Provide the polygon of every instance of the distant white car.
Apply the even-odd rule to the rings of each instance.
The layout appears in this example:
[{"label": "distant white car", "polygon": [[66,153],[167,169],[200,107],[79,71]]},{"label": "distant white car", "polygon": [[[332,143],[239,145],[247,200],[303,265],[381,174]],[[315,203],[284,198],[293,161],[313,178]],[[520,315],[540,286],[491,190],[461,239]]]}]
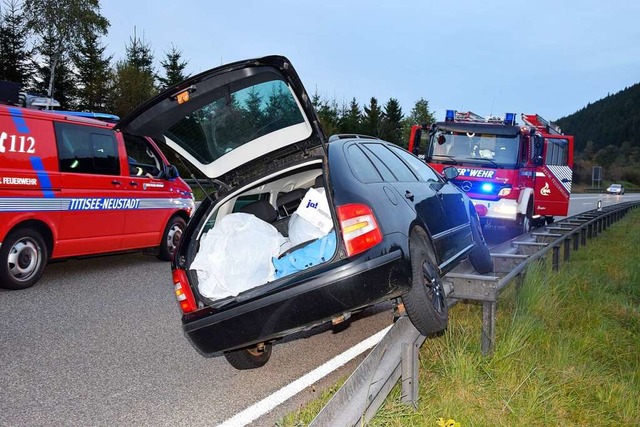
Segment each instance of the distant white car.
[{"label": "distant white car", "polygon": [[623,195],[624,193],[624,188],[622,184],[612,184],[606,189],[607,194],[612,194]]}]

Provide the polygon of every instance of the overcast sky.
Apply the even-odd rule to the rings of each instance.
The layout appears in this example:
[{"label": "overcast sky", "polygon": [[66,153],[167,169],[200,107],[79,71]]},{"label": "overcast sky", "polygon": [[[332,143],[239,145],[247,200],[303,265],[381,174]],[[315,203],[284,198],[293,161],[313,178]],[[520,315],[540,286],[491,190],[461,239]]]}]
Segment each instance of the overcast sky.
[{"label": "overcast sky", "polygon": [[446,109],[470,110],[482,115],[502,115],[506,112],[537,113],[552,120],[568,115],[593,102],[640,82],[640,0],[554,0],[523,1],[483,0],[418,1],[386,0],[372,1],[326,0],[311,2],[301,0],[237,1],[155,0],[102,0],[102,13],[111,23],[105,43],[115,59],[123,59],[126,45],[135,30],[152,47],[157,68],[172,44],[182,51],[184,60],[188,60],[187,72],[193,74],[228,62],[279,53],[289,58],[311,94],[317,89],[324,98],[348,103],[354,96],[361,107],[374,95],[382,105],[392,97],[398,99],[406,116],[420,97],[428,100],[438,119],[442,119]]}]

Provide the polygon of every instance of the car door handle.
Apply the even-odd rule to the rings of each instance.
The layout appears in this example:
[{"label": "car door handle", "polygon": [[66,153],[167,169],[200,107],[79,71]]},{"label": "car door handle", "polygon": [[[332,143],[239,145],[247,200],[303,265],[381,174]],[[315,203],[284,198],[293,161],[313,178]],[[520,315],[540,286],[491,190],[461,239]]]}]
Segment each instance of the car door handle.
[{"label": "car door handle", "polygon": [[121,185],[121,181],[115,180],[114,179],[111,183],[114,185]]},{"label": "car door handle", "polygon": [[410,201],[414,201],[414,197],[412,193],[411,192],[407,190],[405,193],[405,198],[409,199]]},{"label": "car door handle", "polygon": [[134,186],[138,186],[138,183],[135,181],[131,181],[129,184],[129,185]]}]

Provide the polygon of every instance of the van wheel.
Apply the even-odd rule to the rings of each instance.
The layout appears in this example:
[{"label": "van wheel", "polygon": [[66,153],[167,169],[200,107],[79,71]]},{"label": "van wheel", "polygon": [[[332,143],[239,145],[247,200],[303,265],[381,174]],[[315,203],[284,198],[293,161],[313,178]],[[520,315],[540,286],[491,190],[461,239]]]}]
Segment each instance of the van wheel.
[{"label": "van wheel", "polygon": [[186,222],[183,218],[176,216],[171,218],[164,230],[159,250],[158,259],[165,261],[171,261],[176,250],[180,239],[186,226]]},{"label": "van wheel", "polygon": [[228,362],[235,368],[239,370],[255,369],[264,366],[270,358],[272,351],[272,344],[266,342],[265,344],[247,348],[225,352],[224,355]]},{"label": "van wheel", "polygon": [[493,261],[489,250],[485,242],[482,232],[479,220],[476,215],[471,215],[471,228],[473,239],[475,243],[475,248],[469,253],[469,260],[474,269],[481,274],[485,274],[491,272],[493,269]]},{"label": "van wheel", "polygon": [[43,274],[46,265],[48,261],[48,250],[42,236],[38,231],[28,228],[21,228],[13,231],[7,235],[0,248],[0,284],[1,288],[16,290],[29,288],[35,284]]},{"label": "van wheel", "polygon": [[412,272],[412,286],[409,292],[402,295],[402,300],[409,318],[416,329],[424,336],[432,335],[446,329],[448,322],[448,306],[445,291],[439,275],[437,271],[434,253],[422,232],[413,232],[410,239],[410,249]]}]

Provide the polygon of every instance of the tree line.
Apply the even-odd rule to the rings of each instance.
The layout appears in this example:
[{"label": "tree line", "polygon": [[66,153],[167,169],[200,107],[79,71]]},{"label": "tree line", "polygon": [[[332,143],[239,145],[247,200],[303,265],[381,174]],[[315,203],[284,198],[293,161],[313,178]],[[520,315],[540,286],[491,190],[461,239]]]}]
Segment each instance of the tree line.
[{"label": "tree line", "polygon": [[154,67],[154,55],[149,43],[134,31],[125,47],[125,59],[114,60],[113,55],[107,55],[105,46],[100,39],[108,34],[109,22],[101,13],[99,0],[4,0],[0,6],[0,80],[18,83],[23,91],[47,96],[59,101],[62,109],[107,112],[123,116],[163,89],[188,77],[184,70],[188,62],[183,60],[181,51],[175,46],[171,46],[160,63],[163,69],[158,74]]},{"label": "tree line", "polygon": [[[107,54],[101,40],[108,34],[109,22],[101,13],[99,0],[3,0],[0,4],[0,79],[18,83],[24,91],[47,95],[59,101],[62,109],[104,112],[124,116],[162,90],[189,77],[185,70],[188,62],[176,46],[171,45],[160,61],[160,71],[154,67],[155,57],[149,42],[138,35],[135,28],[126,45],[123,60]],[[590,184],[592,165],[603,166],[606,180],[640,183],[640,83],[587,106],[575,113],[556,121],[566,133],[576,136],[576,164],[574,176],[575,184]],[[355,98],[343,103],[321,96],[317,89],[311,98],[323,127],[328,135],[339,133],[359,133],[375,136],[406,147],[412,124],[434,123],[435,118],[425,98],[417,100],[408,115],[404,114],[398,100],[393,97],[383,104],[375,97],[360,105]]]},{"label": "tree line", "polygon": [[575,136],[575,156],[574,183],[591,185],[593,166],[602,166],[604,182],[624,182],[640,185],[640,82],[588,105],[574,113],[556,121],[564,133]]},{"label": "tree line", "polygon": [[[18,83],[23,91],[49,96],[60,102],[62,109],[104,112],[124,116],[160,91],[189,77],[185,71],[188,61],[183,59],[181,50],[172,44],[162,58],[160,73],[154,67],[154,56],[150,43],[134,31],[125,47],[124,59],[115,60],[112,55],[108,55],[101,39],[108,34],[109,22],[101,13],[99,0],[4,0],[0,7],[0,79]],[[406,147],[411,124],[433,122],[434,118],[426,99],[418,99],[409,115],[405,116],[397,99],[392,98],[382,105],[375,96],[361,107],[354,97],[349,103],[342,103],[322,97],[317,90],[312,99],[326,134],[345,133],[361,133],[379,137]]]}]

